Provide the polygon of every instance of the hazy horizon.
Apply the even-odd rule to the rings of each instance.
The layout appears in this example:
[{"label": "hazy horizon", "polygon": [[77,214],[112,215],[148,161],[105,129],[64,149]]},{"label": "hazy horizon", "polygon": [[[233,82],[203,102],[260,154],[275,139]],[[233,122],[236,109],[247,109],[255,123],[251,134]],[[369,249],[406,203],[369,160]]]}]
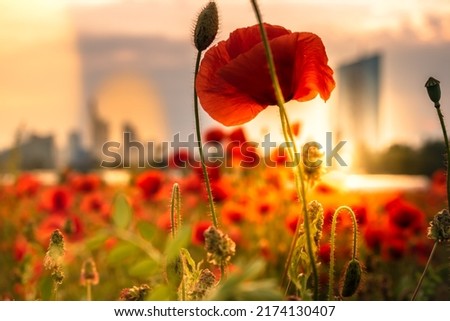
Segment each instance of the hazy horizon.
[{"label": "hazy horizon", "polygon": [[[192,100],[192,76],[195,50],[191,45],[191,31],[196,14],[207,1],[170,0],[128,1],[24,1],[9,1],[1,0],[0,20],[4,26],[0,32],[0,123],[2,130],[0,137],[0,150],[12,145],[17,127],[39,134],[55,134],[58,146],[65,145],[69,131],[86,131],[86,103],[100,92],[110,100],[120,100],[110,92],[117,93],[119,84],[126,86],[122,76],[137,84],[127,88],[148,87],[137,94],[159,106],[152,111],[147,109],[145,102],[135,102],[143,112],[135,115],[138,129],[144,139],[152,134],[145,131],[164,122],[165,129],[154,129],[160,133],[159,139],[167,139],[177,132],[186,134],[193,131]],[[373,3],[369,1],[347,0],[335,5],[333,1],[281,1],[260,1],[266,22],[282,25],[294,31],[311,31],[317,33],[324,41],[332,68],[336,70],[342,64],[375,53],[382,54],[381,141],[372,143],[383,146],[393,143],[406,143],[417,144],[426,139],[440,138],[440,129],[432,105],[427,99],[424,84],[429,75],[441,80],[443,94],[442,105],[445,114],[450,114],[450,62],[450,3],[442,0],[424,2],[411,0],[398,3],[384,0]],[[330,129],[330,108],[336,108],[338,99],[336,90],[327,104],[318,99],[304,104],[290,103],[288,111],[294,119],[299,119],[304,123],[305,139],[318,136]],[[217,41],[226,39],[229,33],[236,28],[255,24],[255,18],[248,1],[229,1],[217,1],[220,10],[221,26]],[[280,132],[280,126],[271,122],[276,109],[271,108],[246,126],[254,138],[260,136],[262,130]],[[100,109],[100,114],[118,123],[126,121],[129,106]],[[204,127],[217,125],[204,114],[203,119]]]}]

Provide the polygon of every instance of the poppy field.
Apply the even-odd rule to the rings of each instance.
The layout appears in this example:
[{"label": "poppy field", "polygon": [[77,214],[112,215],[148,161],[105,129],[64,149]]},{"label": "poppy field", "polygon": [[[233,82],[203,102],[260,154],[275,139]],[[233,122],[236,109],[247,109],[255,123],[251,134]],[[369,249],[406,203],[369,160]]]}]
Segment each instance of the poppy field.
[{"label": "poppy field", "polygon": [[[197,17],[193,42],[197,55],[194,74],[193,99],[197,148],[194,154],[182,150],[168,155],[165,166],[114,171],[126,174],[121,182],[108,180],[107,169],[99,169],[83,173],[68,169],[59,173],[56,182],[46,183],[38,173],[20,172],[0,187],[0,300],[184,300],[447,300],[449,296],[449,262],[450,216],[448,208],[450,182],[445,169],[434,172],[424,189],[387,189],[350,188],[333,179],[332,170],[323,165],[323,152],[315,146],[298,149],[303,140],[301,124],[291,122],[285,103],[292,100],[302,102],[319,97],[325,101],[331,96],[336,85],[334,72],[328,64],[326,48],[319,36],[309,32],[294,32],[280,26],[263,23],[257,1],[251,1],[257,22],[254,26],[240,28],[232,32],[227,40],[214,44],[219,22],[216,4],[211,0]],[[263,153],[250,142],[243,126],[272,105],[278,106],[280,119],[274,119],[274,128],[281,128],[285,144],[268,155]],[[448,140],[441,110],[439,81],[430,77],[426,86],[431,102],[430,113],[437,109],[448,153]],[[209,116],[226,127],[200,128],[199,108],[204,109]],[[211,160],[203,149],[206,144],[219,147],[220,154]]]},{"label": "poppy field", "polygon": [[[299,299],[299,292],[292,284],[286,293],[281,285],[287,255],[299,218],[299,209],[290,169],[284,168],[280,159],[280,166],[273,168],[262,166],[250,168],[208,168],[221,231],[231,239],[217,258],[205,246],[205,231],[213,225],[208,214],[207,197],[200,168],[148,170],[135,174],[129,184],[118,186],[106,184],[98,174],[67,173],[56,186],[45,186],[32,174],[22,173],[13,185],[1,186],[1,271],[3,276],[0,286],[2,299],[29,300],[53,300],[53,267],[47,261],[52,235],[56,229],[63,235],[64,250],[55,261],[63,274],[56,300],[86,300],[88,283],[92,300],[142,299],[180,300],[180,272],[186,284],[184,300],[208,299],[237,300]],[[327,298],[330,263],[330,240],[333,214],[340,205],[347,204],[355,213],[358,227],[357,256],[363,267],[362,281],[352,299],[367,300],[409,300],[433,246],[433,241],[427,238],[428,223],[446,202],[445,174],[439,171],[433,178],[429,190],[418,192],[350,192],[322,182],[315,183],[308,192],[309,197],[315,200],[323,220],[316,251],[321,300]],[[448,253],[443,245],[439,247],[418,298],[430,300],[448,298]],[[352,256],[352,219],[343,211],[337,221],[334,258],[335,280],[333,291],[339,296],[343,271]],[[220,262],[225,262],[225,280],[221,280]],[[182,248],[183,268],[177,258]]]}]

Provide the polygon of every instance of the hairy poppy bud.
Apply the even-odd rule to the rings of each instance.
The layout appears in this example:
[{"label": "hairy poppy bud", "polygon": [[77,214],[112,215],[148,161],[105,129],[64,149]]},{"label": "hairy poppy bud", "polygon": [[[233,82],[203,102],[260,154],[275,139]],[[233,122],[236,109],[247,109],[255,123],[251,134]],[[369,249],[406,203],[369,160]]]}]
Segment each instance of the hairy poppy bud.
[{"label": "hairy poppy bud", "polygon": [[441,82],[436,79],[432,77],[430,77],[427,81],[425,85],[426,89],[427,89],[428,95],[431,101],[435,103],[435,107],[438,108],[440,107],[440,103],[439,103],[441,96],[440,83]]},{"label": "hairy poppy bud", "polygon": [[211,1],[200,13],[198,17],[196,25],[194,31],[194,43],[196,48],[200,51],[207,49],[211,44],[217,35],[219,23],[218,12],[216,4],[214,1]]},{"label": "hairy poppy bud", "polygon": [[361,264],[357,259],[352,259],[347,266],[345,271],[344,278],[341,291],[341,297],[349,297],[353,295],[357,290],[359,286],[361,280],[362,268]]}]

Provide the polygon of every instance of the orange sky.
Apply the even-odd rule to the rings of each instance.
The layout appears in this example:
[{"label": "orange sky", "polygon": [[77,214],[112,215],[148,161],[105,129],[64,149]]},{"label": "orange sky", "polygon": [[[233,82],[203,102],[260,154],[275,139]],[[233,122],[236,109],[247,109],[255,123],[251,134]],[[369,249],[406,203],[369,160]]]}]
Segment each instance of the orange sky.
[{"label": "orange sky", "polygon": [[[81,95],[80,60],[76,42],[80,35],[123,35],[127,36],[150,35],[176,40],[186,41],[190,40],[193,21],[202,4],[208,1],[180,0],[80,0],[0,0],[0,129],[0,149],[12,143],[14,131],[20,126],[41,133],[56,133],[59,142],[64,142],[68,131],[80,126],[80,107],[85,103]],[[386,0],[345,0],[337,2],[330,0],[260,0],[265,20],[298,31],[306,30],[318,33],[326,44],[332,67],[357,56],[404,43],[405,47],[434,46],[450,42],[450,1],[442,0],[421,1],[417,0],[398,1]],[[217,1],[220,10],[221,24],[219,39],[225,39],[230,32],[238,27],[254,24],[255,20],[248,1],[236,0]],[[409,135],[414,135],[418,120],[404,120],[404,115],[386,115],[385,141],[407,140]],[[312,102],[299,114],[316,114],[314,119],[322,119],[333,104],[333,98],[327,106],[319,101]],[[425,61],[427,68],[423,76],[430,72],[449,74],[449,64],[443,61],[442,68]],[[399,105],[398,99],[389,93],[381,100],[392,105]],[[311,132],[323,130],[314,123],[309,125]],[[410,97],[407,103],[417,101],[417,97]],[[255,121],[264,122],[264,118],[271,118],[270,114]],[[422,87],[426,78],[417,80]],[[396,63],[387,61],[391,66],[395,70]],[[406,127],[402,134],[398,127]],[[449,85],[442,84],[450,92]],[[435,126],[431,123],[425,126]]]}]

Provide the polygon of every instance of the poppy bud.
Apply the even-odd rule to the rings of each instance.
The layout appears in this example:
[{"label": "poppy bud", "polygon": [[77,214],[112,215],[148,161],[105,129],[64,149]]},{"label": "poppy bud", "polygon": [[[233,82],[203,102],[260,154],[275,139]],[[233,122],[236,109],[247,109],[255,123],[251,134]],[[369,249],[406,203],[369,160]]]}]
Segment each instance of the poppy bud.
[{"label": "poppy bud", "polygon": [[344,276],[344,280],[342,285],[341,294],[342,297],[349,297],[353,295],[357,290],[359,286],[361,280],[362,268],[361,264],[357,259],[352,259],[348,264]]},{"label": "poppy bud", "polygon": [[97,271],[96,265],[93,259],[91,258],[90,258],[83,262],[80,281],[81,285],[85,286],[88,284],[97,285],[99,282],[99,275]]},{"label": "poppy bud", "polygon": [[214,1],[211,1],[200,13],[198,17],[196,25],[194,31],[194,43],[196,48],[200,51],[207,49],[211,44],[217,35],[219,23],[218,12],[217,7]]},{"label": "poppy bud", "polygon": [[438,108],[440,107],[440,103],[439,103],[441,96],[440,83],[441,82],[436,79],[432,77],[430,77],[427,81],[425,85],[426,89],[427,89],[428,95],[431,101],[435,103],[435,107]]}]

